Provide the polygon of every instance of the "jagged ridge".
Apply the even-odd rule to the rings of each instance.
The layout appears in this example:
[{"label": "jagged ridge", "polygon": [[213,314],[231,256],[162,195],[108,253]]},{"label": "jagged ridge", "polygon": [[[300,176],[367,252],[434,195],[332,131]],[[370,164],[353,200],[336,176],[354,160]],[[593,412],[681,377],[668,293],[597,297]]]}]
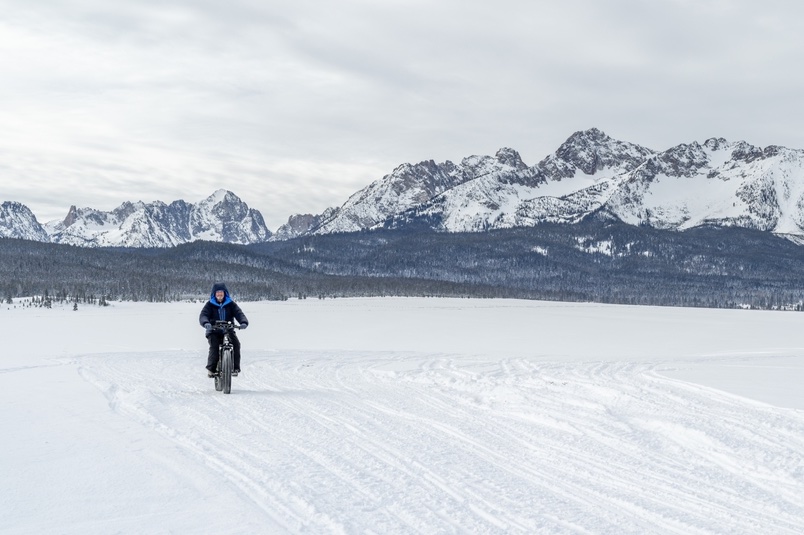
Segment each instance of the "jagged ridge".
[{"label": "jagged ridge", "polygon": [[64,219],[40,225],[29,209],[18,203],[3,203],[0,213],[0,237],[10,237],[88,247],[168,247],[199,240],[244,244],[259,243],[267,240],[271,235],[259,211],[250,208],[231,191],[220,190],[195,205],[179,199],[169,204],[158,201],[146,204],[142,202],[125,202],[110,212],[72,206]]},{"label": "jagged ridge", "polygon": [[167,247],[200,239],[245,244],[317,234],[327,234],[379,228],[427,227],[437,231],[458,232],[533,226],[545,222],[576,223],[591,217],[619,220],[632,225],[645,225],[661,229],[684,230],[699,226],[733,226],[773,232],[804,242],[804,151],[772,146],[761,149],[743,141],[732,142],[719,138],[679,145],[662,152],[612,138],[596,128],[574,133],[556,151],[532,167],[525,164],[516,150],[502,147],[494,156],[469,156],[459,163],[426,161],[398,166],[394,171],[352,195],[343,205],[317,214],[294,215],[272,236],[258,211],[250,209],[234,194],[223,189],[195,205],[184,202],[125,203],[111,212],[71,207],[66,219],[41,226],[24,204],[5,202],[0,207],[0,236],[90,246]]},{"label": "jagged ridge", "polygon": [[704,225],[736,226],[804,237],[804,151],[773,146],[762,149],[742,141],[733,143],[719,137],[677,146],[662,152],[612,138],[597,128],[574,133],[555,152],[530,168],[513,149],[503,148],[494,156],[471,156],[458,163],[426,161],[416,165],[406,164],[355,194],[341,208],[332,208],[320,216],[307,215],[302,225],[296,216],[278,231],[274,239],[376,228],[428,227],[438,231],[459,232],[530,226],[545,222],[575,223],[592,216],[618,219],[633,225],[648,225],[656,228],[681,230]]}]

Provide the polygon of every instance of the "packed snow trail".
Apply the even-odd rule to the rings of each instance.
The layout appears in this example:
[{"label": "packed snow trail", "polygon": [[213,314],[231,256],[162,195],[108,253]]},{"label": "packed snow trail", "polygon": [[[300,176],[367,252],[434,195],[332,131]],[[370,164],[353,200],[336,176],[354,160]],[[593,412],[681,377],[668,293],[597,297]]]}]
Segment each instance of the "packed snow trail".
[{"label": "packed snow trail", "polygon": [[387,298],[245,303],[252,326],[243,333],[243,374],[235,380],[231,396],[216,392],[204,371],[206,344],[197,322],[199,303],[113,303],[111,307],[51,308],[0,304],[0,314],[14,333],[0,355],[0,452],[0,534],[211,533],[573,533],[780,534],[804,532],[804,390],[804,314],[499,300]]},{"label": "packed snow trail", "polygon": [[321,533],[746,533],[804,533],[804,418],[801,411],[779,408],[661,375],[662,363],[534,361],[526,358],[492,359],[443,354],[379,352],[250,352],[229,396],[214,391],[212,381],[200,376],[198,355],[180,351],[87,356],[78,359],[80,375],[103,391],[114,411],[162,435],[263,513],[256,523],[290,532]]}]

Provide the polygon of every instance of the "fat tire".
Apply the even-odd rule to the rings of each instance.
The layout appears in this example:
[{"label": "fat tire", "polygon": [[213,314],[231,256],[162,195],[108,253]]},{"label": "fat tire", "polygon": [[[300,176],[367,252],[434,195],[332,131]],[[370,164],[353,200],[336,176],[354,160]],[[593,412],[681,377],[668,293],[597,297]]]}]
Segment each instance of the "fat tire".
[{"label": "fat tire", "polygon": [[223,351],[221,362],[221,368],[220,377],[224,394],[230,394],[231,390],[231,382],[233,366],[233,361],[232,350],[227,349]]},{"label": "fat tire", "polygon": [[216,368],[216,374],[214,378],[214,383],[216,391],[223,391],[223,386],[221,378],[221,368],[222,356],[221,354],[222,352],[219,348],[219,357],[218,362]]}]

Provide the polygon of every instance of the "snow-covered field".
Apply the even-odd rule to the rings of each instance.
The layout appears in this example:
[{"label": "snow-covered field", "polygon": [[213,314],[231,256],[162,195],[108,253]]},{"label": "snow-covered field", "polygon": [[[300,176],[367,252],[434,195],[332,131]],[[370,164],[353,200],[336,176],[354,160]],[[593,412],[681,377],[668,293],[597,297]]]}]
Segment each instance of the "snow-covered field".
[{"label": "snow-covered field", "polygon": [[0,519],[0,533],[556,533],[801,534],[804,522],[804,314],[492,300],[392,299],[346,299],[241,303],[252,325],[239,335],[243,343],[243,374],[235,379],[231,396],[216,392],[204,371],[205,339],[196,319],[202,304],[116,304],[107,308],[20,309],[0,306],[6,341],[0,357]]}]

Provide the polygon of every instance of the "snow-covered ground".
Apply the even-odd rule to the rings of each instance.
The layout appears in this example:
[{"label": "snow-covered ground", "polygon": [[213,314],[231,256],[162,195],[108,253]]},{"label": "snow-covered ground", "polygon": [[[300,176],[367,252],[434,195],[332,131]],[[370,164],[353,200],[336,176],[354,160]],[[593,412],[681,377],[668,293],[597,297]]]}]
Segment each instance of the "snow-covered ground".
[{"label": "snow-covered ground", "polygon": [[804,524],[804,313],[637,307],[519,301],[397,298],[241,303],[252,325],[239,335],[244,345],[243,374],[235,380],[231,396],[216,392],[204,371],[205,339],[196,319],[202,304],[115,304],[110,307],[27,309],[0,306],[6,341],[0,357],[0,518],[0,533],[551,533],[695,533],[801,534]]}]

